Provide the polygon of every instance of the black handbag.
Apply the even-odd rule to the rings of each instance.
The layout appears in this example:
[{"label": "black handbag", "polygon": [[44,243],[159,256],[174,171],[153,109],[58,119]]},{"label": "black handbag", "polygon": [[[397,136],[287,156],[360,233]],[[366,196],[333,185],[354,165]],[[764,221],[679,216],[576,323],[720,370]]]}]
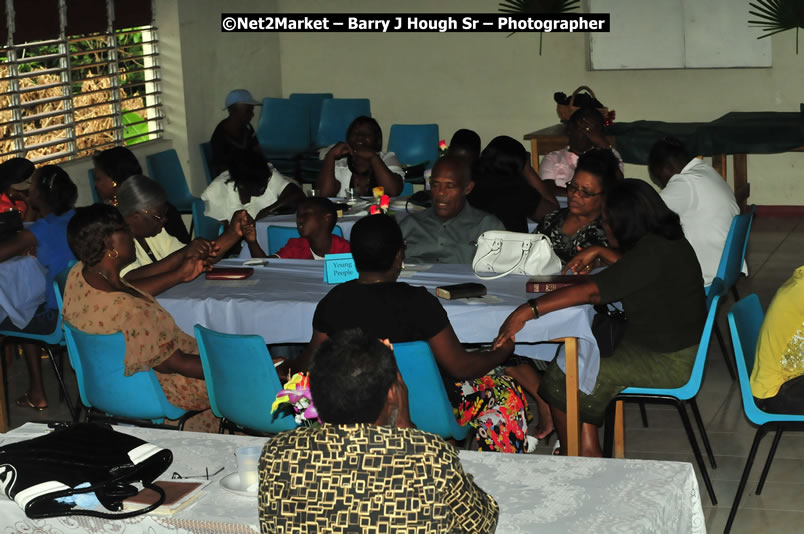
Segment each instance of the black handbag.
[{"label": "black handbag", "polygon": [[599,348],[601,358],[607,358],[613,355],[614,351],[623,337],[626,327],[626,317],[624,312],[609,305],[595,305],[593,309],[597,312],[593,319],[591,329]]},{"label": "black handbag", "polygon": [[23,224],[20,211],[16,210],[7,210],[9,211],[0,212],[0,243],[14,235],[19,231],[23,230]]},{"label": "black handbag", "polygon": [[[44,436],[0,447],[0,488],[21,507],[27,516],[32,519],[74,515],[85,515],[110,519],[128,518],[152,511],[165,501],[165,493],[161,488],[151,483],[172,464],[172,452],[132,436],[115,431],[110,426],[86,423],[60,427]],[[94,493],[98,500],[108,511],[117,512],[123,509],[123,500],[137,494],[138,490],[132,482],[138,482],[160,495],[158,501],[142,509],[127,512],[111,513],[79,507],[72,496]],[[87,487],[75,488],[86,483]]]}]

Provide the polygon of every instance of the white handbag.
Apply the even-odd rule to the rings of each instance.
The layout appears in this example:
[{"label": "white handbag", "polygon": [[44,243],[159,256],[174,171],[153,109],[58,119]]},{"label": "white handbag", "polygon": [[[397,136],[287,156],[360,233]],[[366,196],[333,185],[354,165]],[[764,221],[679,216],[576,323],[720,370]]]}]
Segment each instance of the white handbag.
[{"label": "white handbag", "polygon": [[[497,279],[512,273],[532,276],[557,273],[561,271],[561,261],[553,250],[552,245],[548,237],[542,234],[534,234],[503,231],[486,231],[478,239],[476,252],[472,264],[475,275],[479,278],[489,280]],[[481,276],[481,273],[493,273],[495,276]]]}]

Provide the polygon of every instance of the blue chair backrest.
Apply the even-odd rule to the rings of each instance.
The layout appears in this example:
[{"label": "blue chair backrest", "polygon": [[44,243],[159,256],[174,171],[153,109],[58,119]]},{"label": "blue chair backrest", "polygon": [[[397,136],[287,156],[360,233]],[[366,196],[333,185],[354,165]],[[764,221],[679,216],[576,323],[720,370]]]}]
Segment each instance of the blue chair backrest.
[{"label": "blue chair backrest", "polygon": [[333,98],[333,93],[291,93],[289,99],[301,102],[307,110],[308,116],[309,137],[311,144],[318,130],[323,102],[325,100]]},{"label": "blue chair backrest", "polygon": [[439,130],[437,124],[419,124],[413,125],[395,124],[391,126],[388,144],[388,152],[394,152],[402,164],[413,165],[427,161],[427,168],[431,168],[439,157]]},{"label": "blue chair backrest", "polygon": [[[290,239],[300,237],[298,230],[295,226],[279,226],[271,225],[267,227],[268,247],[268,255],[272,255],[276,253],[284,247]],[[343,238],[343,232],[340,226],[336,225],[333,230],[333,234]]]},{"label": "blue chair backrest", "polygon": [[204,214],[205,209],[203,200],[199,198],[194,198],[192,204],[192,217],[194,230],[196,237],[201,237],[205,239],[212,240],[216,239],[222,232],[223,226],[220,222]]},{"label": "blue chair backrest", "polygon": [[94,408],[110,415],[161,422],[164,418],[177,419],[186,412],[169,403],[153,370],[143,371],[130,376],[124,376],[125,338],[121,332],[107,335],[88,334],[77,329],[68,322],[64,322],[65,334],[70,361],[75,371],[82,401],[85,406]]},{"label": "blue chair backrest", "polygon": [[68,275],[75,264],[78,263],[77,260],[70,260],[68,263],[66,268],[55,276],[53,282],[53,286],[60,317],[61,318],[63,303],[63,296]]},{"label": "blue chair backrest", "polygon": [[95,187],[95,173],[94,168],[90,168],[88,171],[89,180],[91,195],[92,193],[93,203],[101,203],[102,201]]},{"label": "blue chair backrest", "polygon": [[716,276],[721,279],[727,288],[734,286],[741,271],[746,252],[750,229],[755,209],[753,205],[751,211],[744,214],[739,214],[734,217],[730,228],[721,258]]},{"label": "blue chair backrest", "polygon": [[286,430],[291,430],[297,427],[293,417],[278,415],[275,419],[271,411],[272,404],[282,387],[268,350],[263,339],[255,335],[231,335],[213,331],[195,324],[195,334],[201,357],[210,404],[214,414],[246,428],[268,433],[275,433]]},{"label": "blue chair backrest", "polygon": [[414,193],[413,184],[412,182],[405,181],[403,184],[403,188],[399,196],[409,196],[413,194]]},{"label": "blue chair backrest", "polygon": [[215,178],[212,175],[211,167],[212,161],[212,151],[210,142],[200,143],[200,147],[202,158],[202,163],[205,174],[205,177],[208,185]]},{"label": "blue chair backrest", "polygon": [[266,153],[300,153],[309,149],[311,142],[309,128],[309,121],[307,109],[301,101],[277,98],[264,98],[256,133],[260,146]]},{"label": "blue chair backrest", "polygon": [[359,116],[371,116],[369,99],[347,99],[333,98],[324,100],[322,104],[320,122],[313,143],[315,147],[323,147],[345,140],[347,130],[350,123]]},{"label": "blue chair backrest", "polygon": [[456,420],[444,386],[442,378],[429,345],[423,341],[394,343],[394,353],[399,371],[408,389],[409,405],[412,422],[420,429],[447,438],[463,439],[469,431],[469,426],[460,426]]},{"label": "blue chair backrest", "polygon": [[190,212],[192,208],[192,199],[178,155],[174,149],[164,151],[146,156],[147,167],[150,177],[159,183],[166,191],[169,202],[175,206],[180,212]]}]

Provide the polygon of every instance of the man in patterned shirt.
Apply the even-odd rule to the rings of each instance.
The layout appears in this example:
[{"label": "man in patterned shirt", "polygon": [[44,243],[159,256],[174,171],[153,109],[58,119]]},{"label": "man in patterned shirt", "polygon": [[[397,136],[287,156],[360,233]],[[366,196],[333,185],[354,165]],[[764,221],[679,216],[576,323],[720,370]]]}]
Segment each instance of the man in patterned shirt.
[{"label": "man in patterned shirt", "polygon": [[313,401],[324,423],[320,428],[303,428],[279,434],[265,445],[260,462],[259,516],[262,533],[286,532],[309,533],[383,532],[389,533],[492,533],[496,528],[499,509],[494,499],[482,491],[463,470],[455,449],[435,435],[416,429],[409,419],[407,389],[397,369],[392,351],[378,340],[368,337],[357,329],[337,334],[323,343],[315,354],[310,373],[310,385]]}]

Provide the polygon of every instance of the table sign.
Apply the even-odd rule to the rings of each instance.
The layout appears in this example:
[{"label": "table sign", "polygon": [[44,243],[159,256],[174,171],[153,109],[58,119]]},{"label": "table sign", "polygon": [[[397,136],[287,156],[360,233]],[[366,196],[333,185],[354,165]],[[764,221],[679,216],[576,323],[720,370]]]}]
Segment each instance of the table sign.
[{"label": "table sign", "polygon": [[351,253],[344,253],[340,254],[325,254],[324,282],[331,284],[337,284],[353,280],[358,278],[358,273]]}]

